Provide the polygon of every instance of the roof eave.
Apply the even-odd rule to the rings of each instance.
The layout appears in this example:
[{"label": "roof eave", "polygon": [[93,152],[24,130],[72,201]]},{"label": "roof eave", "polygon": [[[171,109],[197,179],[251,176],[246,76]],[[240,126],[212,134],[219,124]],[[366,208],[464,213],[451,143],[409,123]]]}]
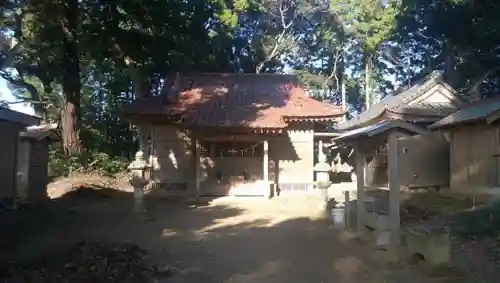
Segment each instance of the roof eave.
[{"label": "roof eave", "polygon": [[59,136],[57,134],[57,129],[58,125],[54,123],[55,124],[50,124],[39,126],[30,126],[26,128],[26,130],[20,133],[20,138],[22,139],[39,141],[42,140],[47,139],[51,141],[59,140]]},{"label": "roof eave", "polygon": [[[426,93],[429,89],[438,84],[440,84],[454,95],[454,97],[460,102],[466,102],[461,98],[456,95],[457,92],[448,84],[443,80],[442,75],[436,75],[429,78],[423,84],[429,84],[426,91],[420,90],[420,93],[415,97],[419,97]],[[361,121],[358,123],[354,123],[351,125],[347,122],[348,127],[338,127],[338,129],[348,130],[350,129],[359,128],[364,126],[388,112],[396,106],[390,107],[384,107],[382,111],[372,118],[365,121]],[[416,86],[414,84],[413,86],[392,96],[396,97],[399,96],[404,96],[404,94],[412,91],[412,88]],[[406,103],[403,100],[399,105]],[[371,109],[367,110],[368,111]],[[398,112],[393,112],[396,113]]]},{"label": "roof eave", "polygon": [[[365,121],[360,121],[349,126],[349,122],[351,121],[347,121],[346,123],[342,123],[344,124],[348,124],[348,127],[341,127],[342,125],[343,124],[338,125],[340,127],[337,127],[338,130],[347,131],[360,128],[363,127],[374,124],[381,121],[377,121],[377,119],[384,118],[384,117],[387,113],[386,110],[388,109],[385,109],[379,113],[378,114],[378,115]],[[353,122],[357,120],[351,120]]]},{"label": "roof eave", "polygon": [[491,124],[499,120],[500,118],[500,109],[498,110],[497,110],[489,114],[486,118],[487,123],[490,124]]},{"label": "roof eave", "polygon": [[26,126],[29,125],[36,125],[40,123],[41,119],[40,117],[32,115],[27,114],[7,108],[3,107],[0,107],[0,120],[4,120],[9,122],[16,123]]},{"label": "roof eave", "polygon": [[342,113],[340,114],[319,115],[309,115],[311,116],[303,115],[282,115],[282,119],[285,121],[331,121],[335,121],[342,118],[345,114],[346,113]]},{"label": "roof eave", "polygon": [[437,123],[429,125],[426,129],[433,130],[448,130],[452,128],[460,127],[461,126],[472,125],[487,121],[483,118],[478,118],[476,119],[471,119],[469,120],[452,123],[442,124],[437,124],[439,121]]},{"label": "roof eave", "polygon": [[386,116],[390,119],[397,120],[395,119],[406,121],[404,122],[421,123],[434,123],[439,121],[446,117],[447,116],[437,115],[431,115],[415,114],[401,113],[390,111],[388,109]]},{"label": "roof eave", "polygon": [[[387,124],[380,127],[382,128],[378,128],[365,132],[361,131],[361,132],[350,135],[343,137],[342,136],[332,139],[333,142],[343,142],[341,143],[349,142],[364,136],[368,138],[371,138],[376,136],[393,130],[400,129],[415,133],[416,134],[425,134],[429,132],[424,128],[414,125],[410,123],[399,120],[393,120],[389,121],[384,121],[379,124]],[[369,127],[368,125],[364,127]]]}]

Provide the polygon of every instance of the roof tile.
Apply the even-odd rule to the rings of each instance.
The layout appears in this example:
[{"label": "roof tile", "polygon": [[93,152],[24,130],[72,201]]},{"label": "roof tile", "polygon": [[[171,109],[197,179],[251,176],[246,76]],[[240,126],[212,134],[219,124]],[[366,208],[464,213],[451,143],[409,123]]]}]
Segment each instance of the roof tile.
[{"label": "roof tile", "polygon": [[499,110],[500,110],[500,97],[497,96],[489,98],[480,100],[467,104],[460,108],[459,110],[429,126],[430,129],[435,129],[439,128],[452,126],[464,123],[474,122],[486,119],[490,115]]},{"label": "roof tile", "polygon": [[[168,90],[159,96],[133,102],[128,111],[132,116],[146,115],[151,116],[178,116],[186,123],[191,124],[213,126],[244,126],[256,128],[282,128],[287,125],[283,118],[290,117],[304,119],[314,118],[319,119],[330,119],[343,115],[340,107],[318,101],[312,98],[299,86],[295,77],[290,75],[265,74],[261,75],[251,74],[195,74],[180,76],[180,92],[168,94]],[[170,80],[167,85],[174,85]]]},{"label": "roof tile", "polygon": [[438,71],[434,71],[429,74],[417,80],[409,86],[400,88],[393,93],[383,98],[381,101],[362,113],[355,119],[346,122],[342,124],[338,125],[338,129],[346,130],[360,127],[383,114],[387,110],[398,113],[403,113],[419,115],[439,116],[443,117],[451,113],[456,110],[456,108],[452,109],[450,107],[440,106],[433,104],[421,104],[416,108],[409,108],[407,104],[418,97],[424,94],[437,84],[440,83],[446,87],[450,87],[442,81],[442,72]]}]

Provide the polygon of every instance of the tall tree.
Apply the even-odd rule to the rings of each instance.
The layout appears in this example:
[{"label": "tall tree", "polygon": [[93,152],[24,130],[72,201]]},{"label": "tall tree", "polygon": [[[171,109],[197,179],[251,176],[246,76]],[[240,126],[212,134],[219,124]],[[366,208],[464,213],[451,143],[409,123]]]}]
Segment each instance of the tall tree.
[{"label": "tall tree", "polygon": [[[4,10],[2,15],[8,24],[4,27],[9,32],[2,35],[11,42],[9,50],[4,50],[9,56],[2,66],[2,77],[14,85],[28,90],[37,113],[43,112],[39,90],[26,80],[30,77],[36,77],[41,81],[46,92],[51,92],[51,84],[56,81],[61,83],[64,100],[61,112],[61,123],[64,148],[68,154],[75,154],[81,151],[80,126],[80,71],[77,33],[79,20],[79,1],[75,0],[58,2],[59,1],[38,1],[26,0],[24,1],[8,1],[7,5],[3,6]],[[16,72],[11,72],[12,67]]]},{"label": "tall tree", "polygon": [[335,17],[327,10],[317,10],[311,17],[303,22],[301,26],[295,31],[298,35],[296,52],[292,53],[286,63],[293,67],[302,78],[312,87],[319,91],[318,95],[323,99],[333,100],[340,103],[346,102],[344,82],[345,74],[345,57],[347,50],[347,41],[342,29],[335,21]]},{"label": "tall tree", "polygon": [[80,71],[80,56],[78,50],[78,42],[77,33],[79,18],[79,0],[68,0],[63,2],[63,15],[61,23],[62,35],[62,67],[63,71],[62,80],[62,90],[64,98],[62,107],[61,118],[63,145],[67,153],[72,154],[79,153],[82,149],[82,145],[80,137],[81,120],[80,105],[80,94],[81,90]]},{"label": "tall tree", "polygon": [[480,1],[472,0],[445,0],[441,1],[421,0],[405,0],[404,3],[406,11],[401,19],[399,27],[400,47],[404,52],[412,54],[413,64],[427,70],[438,68],[445,71],[444,75],[447,82],[451,84],[463,93],[468,93],[472,99],[479,99],[481,95],[497,94],[500,89],[499,49],[500,45],[500,20],[497,15],[500,11],[500,2],[491,0]]},{"label": "tall tree", "polygon": [[356,42],[360,47],[362,54],[362,58],[364,73],[364,85],[365,109],[369,108],[372,103],[372,96],[373,77],[375,65],[376,55],[381,45],[391,37],[396,25],[397,16],[399,15],[401,6],[401,0],[332,0],[332,4],[331,9],[335,12],[338,22],[342,29],[352,35]]}]

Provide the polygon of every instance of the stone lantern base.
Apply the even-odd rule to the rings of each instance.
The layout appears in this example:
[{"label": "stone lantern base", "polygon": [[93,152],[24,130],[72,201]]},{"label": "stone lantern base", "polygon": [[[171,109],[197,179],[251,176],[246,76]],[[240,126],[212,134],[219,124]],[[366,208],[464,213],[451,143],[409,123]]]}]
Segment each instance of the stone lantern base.
[{"label": "stone lantern base", "polygon": [[145,179],[145,172],[149,167],[148,163],[145,161],[143,151],[138,151],[135,156],[135,160],[130,164],[128,168],[131,174],[129,182],[134,188],[134,208],[135,212],[140,219],[146,218],[147,214],[146,208],[144,204],[144,195],[145,187],[149,184],[149,180]]}]

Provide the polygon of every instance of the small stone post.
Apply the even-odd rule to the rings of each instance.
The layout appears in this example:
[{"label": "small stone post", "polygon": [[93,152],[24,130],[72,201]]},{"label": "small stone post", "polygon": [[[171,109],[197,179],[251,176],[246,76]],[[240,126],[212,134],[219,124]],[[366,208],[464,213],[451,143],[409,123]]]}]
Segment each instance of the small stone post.
[{"label": "small stone post", "polygon": [[17,172],[17,184],[18,188],[17,189],[16,202],[21,203],[26,203],[28,200],[28,187],[27,189],[28,184],[27,175],[22,172]]},{"label": "small stone post", "polygon": [[129,183],[133,186],[134,190],[134,208],[137,214],[142,217],[146,211],[144,205],[144,188],[149,182],[145,177],[145,170],[149,169],[149,165],[144,158],[144,154],[142,150],[139,150],[135,156],[135,160],[127,167],[130,171],[130,178]]},{"label": "small stone post", "polygon": [[314,165],[314,170],[316,174],[317,179],[315,184],[316,188],[320,189],[321,193],[322,193],[324,198],[324,204],[320,207],[324,210],[328,209],[328,204],[329,198],[328,193],[328,189],[331,184],[330,177],[331,167],[326,161],[326,157],[323,151],[322,141],[318,141],[318,163]]}]

